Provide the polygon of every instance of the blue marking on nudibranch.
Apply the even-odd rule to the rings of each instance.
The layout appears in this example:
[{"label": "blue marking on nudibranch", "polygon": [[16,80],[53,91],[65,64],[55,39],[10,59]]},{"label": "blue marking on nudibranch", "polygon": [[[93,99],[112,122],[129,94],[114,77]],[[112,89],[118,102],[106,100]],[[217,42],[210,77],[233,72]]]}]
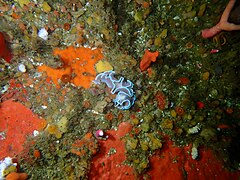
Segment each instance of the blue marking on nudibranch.
[{"label": "blue marking on nudibranch", "polygon": [[117,94],[115,99],[113,101],[116,107],[123,110],[127,110],[131,108],[131,107],[134,103],[136,99],[135,92],[134,94],[133,88],[134,84],[129,80],[125,80],[125,78],[123,77],[119,77],[121,78],[117,79],[114,77],[115,73],[114,71],[106,71],[97,75],[94,81],[93,82],[97,84],[100,84],[101,82],[106,83],[107,86],[111,89],[111,93],[113,94]]}]

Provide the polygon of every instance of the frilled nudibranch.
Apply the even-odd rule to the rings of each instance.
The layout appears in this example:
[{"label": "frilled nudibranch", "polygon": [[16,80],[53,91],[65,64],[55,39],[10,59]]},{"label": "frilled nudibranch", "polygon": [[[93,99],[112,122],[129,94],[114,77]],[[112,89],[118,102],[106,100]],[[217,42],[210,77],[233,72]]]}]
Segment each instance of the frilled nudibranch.
[{"label": "frilled nudibranch", "polygon": [[135,92],[134,94],[133,87],[134,86],[133,83],[129,80],[127,80],[123,77],[119,77],[121,78],[117,79],[114,77],[115,73],[114,71],[108,71],[98,74],[93,82],[97,84],[100,84],[101,82],[106,83],[107,86],[111,89],[111,93],[113,94],[117,94],[115,99],[113,101],[116,107],[120,109],[125,110],[129,109],[134,103],[136,99]]}]

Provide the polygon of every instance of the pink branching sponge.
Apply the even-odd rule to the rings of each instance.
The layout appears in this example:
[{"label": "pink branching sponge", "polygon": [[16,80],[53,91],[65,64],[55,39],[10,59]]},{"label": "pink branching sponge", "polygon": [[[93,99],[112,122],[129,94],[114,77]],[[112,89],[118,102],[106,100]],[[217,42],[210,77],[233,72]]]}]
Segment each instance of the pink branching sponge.
[{"label": "pink branching sponge", "polygon": [[209,38],[214,36],[222,31],[227,31],[240,30],[240,25],[237,25],[233,23],[229,23],[228,20],[230,13],[235,4],[236,0],[229,0],[229,2],[224,11],[218,24],[209,29],[206,29],[202,30],[202,37],[205,38]]}]

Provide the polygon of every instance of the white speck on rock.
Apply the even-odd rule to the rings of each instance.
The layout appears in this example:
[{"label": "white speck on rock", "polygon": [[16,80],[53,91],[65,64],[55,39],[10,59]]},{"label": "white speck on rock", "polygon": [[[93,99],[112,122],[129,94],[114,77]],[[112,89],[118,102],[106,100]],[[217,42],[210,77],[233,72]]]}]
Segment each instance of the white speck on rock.
[{"label": "white speck on rock", "polygon": [[47,106],[43,106],[45,105],[41,106],[43,109],[47,109]]},{"label": "white speck on rock", "polygon": [[40,29],[38,32],[38,36],[44,40],[47,40],[48,38],[48,33],[46,29],[44,28]]},{"label": "white speck on rock", "polygon": [[39,131],[35,130],[33,132],[33,136],[35,137],[39,135]]},{"label": "white speck on rock", "polygon": [[201,128],[201,126],[199,122],[197,125],[189,129],[188,130],[188,134],[195,134],[199,132]]},{"label": "white speck on rock", "polygon": [[198,149],[195,147],[193,147],[191,153],[192,159],[196,160],[198,157]]},{"label": "white speck on rock", "polygon": [[26,71],[26,66],[23,64],[19,64],[18,66],[18,70],[23,73],[27,72]]}]

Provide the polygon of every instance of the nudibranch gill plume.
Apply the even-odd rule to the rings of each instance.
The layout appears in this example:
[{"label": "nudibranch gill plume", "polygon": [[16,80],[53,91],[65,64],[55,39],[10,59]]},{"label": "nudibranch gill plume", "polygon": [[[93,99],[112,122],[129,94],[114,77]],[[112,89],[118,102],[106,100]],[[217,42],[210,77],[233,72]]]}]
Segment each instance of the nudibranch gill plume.
[{"label": "nudibranch gill plume", "polygon": [[92,81],[96,84],[100,84],[101,82],[106,83],[107,87],[111,89],[111,93],[114,94],[116,94],[116,98],[113,101],[116,107],[122,110],[127,110],[131,108],[131,107],[134,103],[136,99],[135,92],[134,94],[133,87],[134,86],[133,84],[130,80],[126,80],[123,76],[118,79],[114,77],[115,73],[114,71],[106,71],[97,75],[95,79],[95,80]]}]

